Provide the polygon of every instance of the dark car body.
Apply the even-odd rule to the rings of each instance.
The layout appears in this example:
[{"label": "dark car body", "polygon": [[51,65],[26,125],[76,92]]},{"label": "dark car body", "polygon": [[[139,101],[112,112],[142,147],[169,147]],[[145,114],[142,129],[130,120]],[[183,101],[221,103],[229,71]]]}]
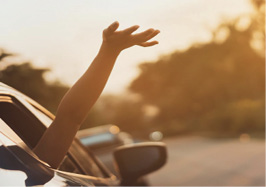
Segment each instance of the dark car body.
[{"label": "dark car body", "polygon": [[29,186],[40,185],[63,186],[119,186],[121,183],[121,179],[112,174],[95,156],[90,150],[86,150],[79,140],[75,139],[63,161],[58,169],[53,169],[46,163],[42,161],[34,154],[32,150],[54,118],[52,114],[33,100],[16,90],[0,82],[0,186]]}]

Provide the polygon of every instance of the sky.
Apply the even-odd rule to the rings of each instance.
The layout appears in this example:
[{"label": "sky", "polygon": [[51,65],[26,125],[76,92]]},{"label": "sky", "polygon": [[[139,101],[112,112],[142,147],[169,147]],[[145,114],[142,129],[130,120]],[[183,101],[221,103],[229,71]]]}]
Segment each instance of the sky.
[{"label": "sky", "polygon": [[211,32],[224,20],[228,20],[244,14],[250,13],[252,9],[248,0],[133,0],[48,0],[44,1],[28,0],[8,0],[0,2],[0,48],[3,48],[10,52],[14,52],[20,54],[21,58],[25,60],[30,60],[37,67],[47,67],[52,70],[45,76],[48,80],[52,81],[56,79],[68,85],[73,85],[76,80],[81,76],[88,67],[96,55],[101,43],[102,30],[115,21],[119,21],[120,25],[119,29],[124,29],[133,25],[140,25],[139,32],[151,28],[159,29],[161,32],[155,39],[159,41],[159,45],[148,48],[144,48],[135,46],[122,52],[118,59],[104,92],[114,94],[123,92],[134,78],[139,74],[138,64],[145,62],[154,62],[160,57],[171,53],[177,50],[184,50],[194,43],[209,41],[212,37]]}]

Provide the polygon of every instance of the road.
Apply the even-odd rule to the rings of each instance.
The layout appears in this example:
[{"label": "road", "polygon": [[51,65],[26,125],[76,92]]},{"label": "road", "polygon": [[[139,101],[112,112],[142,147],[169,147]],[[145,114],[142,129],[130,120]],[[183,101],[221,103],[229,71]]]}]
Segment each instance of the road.
[{"label": "road", "polygon": [[244,141],[241,141],[237,139],[222,139],[216,140],[197,137],[185,137],[181,138],[175,138],[163,140],[167,144],[168,152],[168,162],[163,168],[149,175],[149,178],[151,185],[156,186],[265,186],[265,141],[253,139]]}]

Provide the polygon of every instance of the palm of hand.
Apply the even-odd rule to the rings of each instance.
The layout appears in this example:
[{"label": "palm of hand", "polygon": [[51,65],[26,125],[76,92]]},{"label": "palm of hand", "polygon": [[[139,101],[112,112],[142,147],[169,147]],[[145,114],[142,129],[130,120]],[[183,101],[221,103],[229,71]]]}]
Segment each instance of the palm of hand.
[{"label": "palm of hand", "polygon": [[131,34],[135,31],[140,27],[137,25],[128,28],[124,30],[118,31],[117,30],[119,26],[119,22],[115,22],[112,24],[107,28],[103,31],[103,42],[107,43],[110,46],[117,49],[122,51],[124,49],[128,48],[132,46],[137,45],[144,47],[154,46],[152,45],[158,44],[158,41],[150,41],[149,43],[149,40],[156,36],[160,31],[159,30],[149,29],[145,31],[135,34]]}]

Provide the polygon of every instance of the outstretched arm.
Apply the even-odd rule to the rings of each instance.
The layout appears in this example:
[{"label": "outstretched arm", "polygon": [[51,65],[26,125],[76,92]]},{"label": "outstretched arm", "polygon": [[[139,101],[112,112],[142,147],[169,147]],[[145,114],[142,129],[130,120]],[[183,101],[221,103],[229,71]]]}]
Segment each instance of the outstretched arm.
[{"label": "outstretched arm", "polygon": [[157,30],[151,29],[135,34],[132,33],[137,30],[140,26],[133,26],[124,30],[117,31],[119,24],[115,22],[103,31],[103,41],[100,49],[97,55],[88,69],[82,76],[65,95],[61,101],[57,111],[56,118],[45,132],[41,139],[33,150],[38,157],[49,164],[52,168],[57,168],[66,154],[74,138],[76,133],[79,129],[81,124],[87,115],[87,114],[100,95],[107,81],[116,60],[121,51],[132,46],[137,45],[145,47],[152,46],[158,43],[157,41],[148,41],[160,32]]}]

